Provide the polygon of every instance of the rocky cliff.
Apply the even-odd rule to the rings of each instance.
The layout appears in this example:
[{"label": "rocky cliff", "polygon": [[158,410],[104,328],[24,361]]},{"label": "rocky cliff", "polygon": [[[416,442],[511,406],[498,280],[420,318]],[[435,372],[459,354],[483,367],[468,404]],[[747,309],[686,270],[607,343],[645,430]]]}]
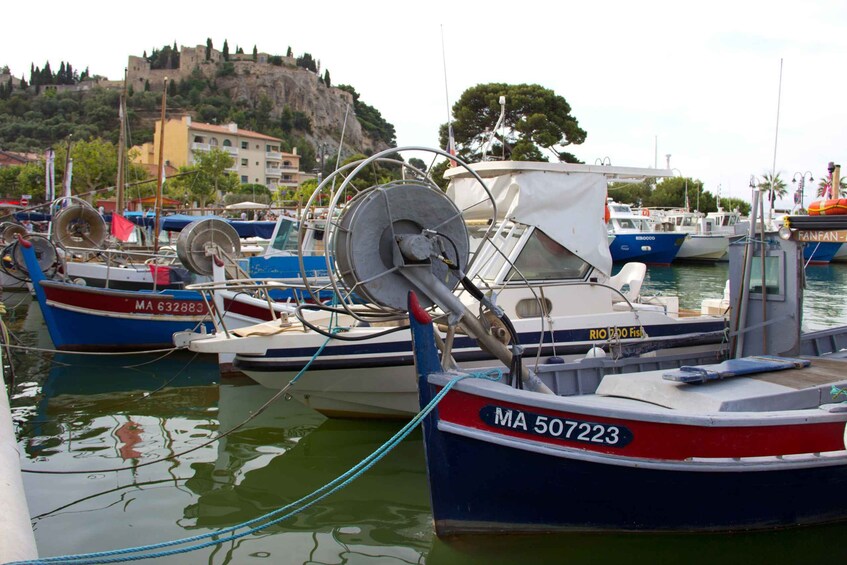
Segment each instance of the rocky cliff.
[{"label": "rocky cliff", "polygon": [[[180,50],[180,63],[177,69],[150,69],[150,65],[144,58],[129,56],[128,83],[140,86],[146,82],[153,89],[161,88],[164,78],[180,81],[188,79],[198,68],[207,80],[214,82],[217,92],[227,94],[233,101],[244,102],[255,109],[264,97],[271,102],[271,115],[278,118],[286,106],[310,117],[313,131],[305,137],[316,144],[320,143],[335,151],[344,128],[344,155],[359,152],[379,151],[389,146],[383,141],[373,139],[361,126],[355,116],[353,96],[344,90],[327,86],[320,81],[317,73],[296,66],[294,59],[285,57],[272,57],[265,53],[259,53],[255,62],[251,56],[233,56],[225,63],[220,52],[211,49],[209,60],[205,59],[205,46],[189,47],[182,46]],[[350,108],[345,129],[344,122]]]}]

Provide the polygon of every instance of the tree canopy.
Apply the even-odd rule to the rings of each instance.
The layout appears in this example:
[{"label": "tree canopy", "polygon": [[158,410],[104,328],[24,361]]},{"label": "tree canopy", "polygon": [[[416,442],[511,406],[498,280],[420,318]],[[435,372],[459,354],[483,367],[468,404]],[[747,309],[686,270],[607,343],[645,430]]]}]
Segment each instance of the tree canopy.
[{"label": "tree canopy", "polygon": [[[464,160],[477,161],[482,159],[483,154],[501,156],[511,160],[526,160],[547,161],[550,153],[559,161],[575,163],[580,162],[574,155],[562,149],[568,146],[583,143],[587,135],[571,112],[571,107],[564,98],[553,91],[536,84],[511,85],[503,83],[481,84],[466,90],[452,108],[453,120],[452,125],[457,154]],[[442,147],[446,147],[448,142],[448,124],[440,126],[440,142]],[[500,97],[505,97],[505,120],[495,131],[501,112]]]}]

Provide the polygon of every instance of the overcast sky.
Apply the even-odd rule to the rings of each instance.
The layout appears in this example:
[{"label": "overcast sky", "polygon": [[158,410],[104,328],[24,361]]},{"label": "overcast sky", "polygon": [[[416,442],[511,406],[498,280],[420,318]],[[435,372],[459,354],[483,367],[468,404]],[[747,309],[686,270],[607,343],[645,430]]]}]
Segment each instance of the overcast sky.
[{"label": "overcast sky", "polygon": [[686,176],[702,180],[710,192],[749,199],[749,177],[769,173],[774,165],[793,191],[793,173],[812,172],[816,181],[825,175],[828,161],[847,164],[847,77],[847,2],[837,0],[664,2],[660,1],[511,1],[343,2],[329,1],[293,2],[151,1],[134,5],[100,1],[47,1],[4,3],[4,29],[0,36],[0,64],[29,79],[30,64],[58,69],[61,60],[116,80],[121,78],[128,57],[168,45],[204,45],[208,37],[219,50],[226,39],[232,52],[237,47],[284,55],[289,45],[297,56],[308,51],[330,72],[333,84],[352,84],[366,103],[378,109],[396,129],[398,146],[438,144],[438,125],[447,121],[447,98],[452,105],[465,90],[482,82],[537,83],[565,98],[587,136],[586,142],[569,150],[589,165],[607,157],[614,166],[665,166],[668,153],[671,166]]}]

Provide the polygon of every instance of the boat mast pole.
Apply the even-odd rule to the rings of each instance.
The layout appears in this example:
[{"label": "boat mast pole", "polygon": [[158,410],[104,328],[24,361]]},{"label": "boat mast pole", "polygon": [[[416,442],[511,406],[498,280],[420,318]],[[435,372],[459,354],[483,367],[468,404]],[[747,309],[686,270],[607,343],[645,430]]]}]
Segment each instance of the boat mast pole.
[{"label": "boat mast pole", "polygon": [[116,188],[116,200],[115,213],[122,214],[125,207],[125,189],[126,173],[125,166],[126,144],[126,130],[125,126],[126,116],[126,106],[127,88],[126,84],[127,70],[125,67],[124,78],[124,83],[119,102],[119,114],[120,124],[119,131],[118,154]]},{"label": "boat mast pole", "polygon": [[158,159],[158,166],[157,189],[154,208],[155,221],[154,224],[154,254],[158,254],[159,241],[160,221],[162,202],[162,192],[164,172],[164,162],[163,153],[165,133],[166,99],[168,78],[165,77],[163,83],[163,90],[161,108],[160,135],[160,139]]}]

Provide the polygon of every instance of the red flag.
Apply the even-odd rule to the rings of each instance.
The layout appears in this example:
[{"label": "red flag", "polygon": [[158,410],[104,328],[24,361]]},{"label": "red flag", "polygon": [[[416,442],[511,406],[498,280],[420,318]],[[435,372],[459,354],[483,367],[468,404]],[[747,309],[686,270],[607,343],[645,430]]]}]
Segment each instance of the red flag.
[{"label": "red flag", "polygon": [[111,233],[118,239],[123,242],[128,241],[134,229],[135,225],[124,217],[117,213],[113,213],[111,223]]},{"label": "red flag", "polygon": [[154,281],[156,285],[166,285],[170,284],[170,266],[164,265],[148,264],[149,268]]}]

